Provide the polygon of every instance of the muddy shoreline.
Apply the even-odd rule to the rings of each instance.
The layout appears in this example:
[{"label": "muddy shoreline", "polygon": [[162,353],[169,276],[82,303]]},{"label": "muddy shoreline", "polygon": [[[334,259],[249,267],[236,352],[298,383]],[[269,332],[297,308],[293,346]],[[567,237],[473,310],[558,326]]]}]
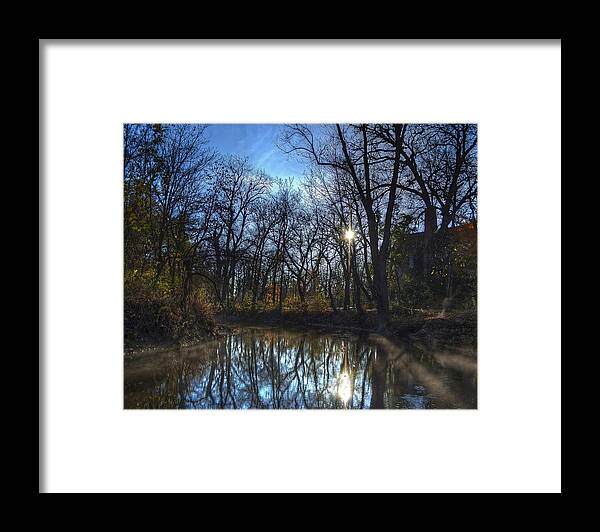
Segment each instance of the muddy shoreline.
[{"label": "muddy shoreline", "polygon": [[[341,333],[346,332],[358,335],[376,333],[376,313],[367,313],[362,317],[353,312],[333,311],[315,312],[246,312],[220,314],[216,315],[217,329],[209,334],[199,334],[185,341],[176,341],[158,340],[151,338],[135,344],[125,345],[125,354],[154,351],[160,351],[182,347],[188,347],[218,338],[241,327],[251,327],[255,326],[278,327],[303,331],[321,331]],[[422,343],[430,347],[453,346],[458,345],[476,348],[477,342],[477,323],[476,312],[453,312],[444,317],[437,315],[420,314],[411,316],[393,316],[389,324],[387,335],[407,341]]]}]

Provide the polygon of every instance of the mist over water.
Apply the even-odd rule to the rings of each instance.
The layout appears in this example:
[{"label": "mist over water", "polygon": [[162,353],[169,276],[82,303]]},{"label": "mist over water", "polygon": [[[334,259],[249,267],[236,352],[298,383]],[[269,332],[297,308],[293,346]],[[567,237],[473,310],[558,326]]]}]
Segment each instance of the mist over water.
[{"label": "mist over water", "polygon": [[472,350],[434,351],[396,343],[376,335],[361,337],[348,334],[333,334],[275,329],[249,328],[195,347],[159,352],[128,355],[125,359],[125,408],[200,409],[389,409],[470,409],[477,408],[477,354]]}]

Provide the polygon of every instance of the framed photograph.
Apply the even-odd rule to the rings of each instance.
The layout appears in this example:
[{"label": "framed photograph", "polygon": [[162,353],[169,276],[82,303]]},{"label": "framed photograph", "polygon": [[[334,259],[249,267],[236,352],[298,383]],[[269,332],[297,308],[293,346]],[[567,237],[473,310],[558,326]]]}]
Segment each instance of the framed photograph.
[{"label": "framed photograph", "polygon": [[[44,334],[40,356],[40,492],[536,492],[561,492],[560,238],[561,40],[434,41],[70,40],[41,39],[40,46],[40,112],[43,267],[40,300]],[[368,450],[370,467],[356,465],[356,455]]]}]

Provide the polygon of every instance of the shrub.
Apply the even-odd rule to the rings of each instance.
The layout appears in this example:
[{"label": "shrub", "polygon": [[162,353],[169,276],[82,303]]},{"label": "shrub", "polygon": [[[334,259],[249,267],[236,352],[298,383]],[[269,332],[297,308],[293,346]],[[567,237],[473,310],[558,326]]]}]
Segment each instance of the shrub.
[{"label": "shrub", "polygon": [[323,293],[318,291],[307,296],[306,301],[306,306],[308,311],[321,311],[331,308],[328,300]]},{"label": "shrub", "polygon": [[129,347],[155,343],[185,341],[198,339],[205,335],[215,333],[216,327],[212,309],[202,292],[197,291],[190,300],[186,308],[182,307],[180,294],[173,290],[166,290],[161,287],[154,289],[142,283],[134,284],[126,284],[124,307],[124,337],[125,345]]},{"label": "shrub", "polygon": [[409,273],[404,273],[397,288],[397,298],[402,306],[412,308],[425,308],[434,306],[440,297],[430,285],[414,276]]}]

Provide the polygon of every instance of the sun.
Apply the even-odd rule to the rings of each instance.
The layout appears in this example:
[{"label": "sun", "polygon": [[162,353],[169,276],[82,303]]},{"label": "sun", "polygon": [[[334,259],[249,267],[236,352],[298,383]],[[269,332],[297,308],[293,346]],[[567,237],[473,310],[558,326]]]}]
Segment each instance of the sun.
[{"label": "sun", "polygon": [[350,228],[346,230],[344,234],[344,238],[349,241],[352,241],[355,237],[356,236],[354,231]]}]

